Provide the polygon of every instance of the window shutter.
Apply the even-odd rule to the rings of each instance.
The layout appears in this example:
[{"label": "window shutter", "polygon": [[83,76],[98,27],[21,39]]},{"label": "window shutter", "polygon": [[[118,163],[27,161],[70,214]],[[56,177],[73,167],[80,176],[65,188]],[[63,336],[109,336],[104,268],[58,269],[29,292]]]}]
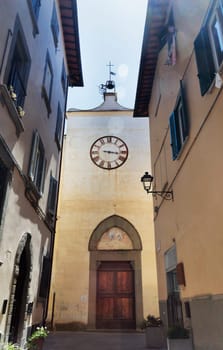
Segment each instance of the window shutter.
[{"label": "window shutter", "polygon": [[61,146],[62,129],[62,120],[63,122],[61,107],[60,109],[60,105],[58,105],[57,120],[55,135],[56,141],[59,149]]},{"label": "window shutter", "polygon": [[176,267],[176,271],[177,283],[180,285],[186,286],[184,285],[186,285],[185,278],[184,268],[184,264],[181,262],[182,263],[178,263]]},{"label": "window shutter", "polygon": [[53,177],[51,177],[50,182],[49,192],[48,199],[48,213],[54,216],[55,214],[56,208],[57,190],[57,180]]},{"label": "window shutter", "polygon": [[176,159],[180,149],[180,147],[177,136],[176,123],[176,117],[174,111],[169,118],[170,134],[171,138],[172,154],[172,159],[174,160]]},{"label": "window shutter", "polygon": [[42,271],[40,286],[39,291],[39,297],[44,298],[46,298],[48,294],[48,292],[50,281],[51,262],[51,259],[48,257],[44,256],[43,260]]},{"label": "window shutter", "polygon": [[36,130],[33,134],[32,144],[31,151],[29,167],[29,171],[28,174],[31,180],[34,181],[35,175],[36,165],[37,155],[37,151],[39,143],[39,136]]},{"label": "window shutter", "polygon": [[197,65],[199,82],[200,84],[201,95],[203,96],[208,90],[211,85],[211,84],[215,77],[215,69],[214,65],[213,56],[209,39],[208,32],[206,27],[202,27],[201,30],[198,35],[194,42],[195,53]]},{"label": "window shutter", "polygon": [[58,42],[59,30],[59,26],[57,17],[57,13],[55,5],[55,2],[54,4],[53,11],[52,15],[51,24],[52,31],[55,45],[57,48]]},{"label": "window shutter", "polygon": [[182,129],[184,141],[186,138],[189,134],[189,124],[187,112],[187,109],[185,101],[185,95],[183,86],[183,82],[181,79],[180,84],[180,92],[182,104],[182,113],[183,111],[182,118]]},{"label": "window shutter", "polygon": [[46,162],[47,164],[46,159],[45,157],[43,161],[42,173],[40,187],[40,194],[42,195],[44,191],[45,178],[46,170]]}]

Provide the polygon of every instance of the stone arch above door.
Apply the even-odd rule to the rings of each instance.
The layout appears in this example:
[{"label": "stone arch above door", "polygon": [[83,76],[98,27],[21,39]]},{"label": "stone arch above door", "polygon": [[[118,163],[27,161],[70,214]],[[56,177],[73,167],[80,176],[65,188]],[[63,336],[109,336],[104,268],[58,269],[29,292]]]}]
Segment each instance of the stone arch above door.
[{"label": "stone arch above door", "polygon": [[[127,220],[122,217],[114,215],[105,219],[99,223],[92,233],[89,242],[88,248],[90,253],[89,286],[88,323],[88,329],[96,329],[97,307],[97,282],[98,270],[103,263],[119,262],[120,264],[127,263],[131,265],[134,272],[134,289],[135,299],[134,297],[135,323],[136,329],[139,329],[143,316],[142,293],[141,259],[142,243],[139,234],[133,225]],[[128,236],[131,246],[123,248],[121,246],[115,245],[109,248],[109,246],[100,247],[99,243],[101,243],[106,234],[114,230],[118,234],[122,232]]]},{"label": "stone arch above door", "polygon": [[115,227],[119,228],[127,234],[130,239],[132,243],[132,249],[135,250],[142,250],[142,243],[139,235],[137,231],[133,225],[127,220],[121,216],[113,215],[100,222],[99,224],[95,229],[92,234],[89,241],[89,251],[96,251],[98,248],[98,243],[101,239],[104,233],[110,229]]}]

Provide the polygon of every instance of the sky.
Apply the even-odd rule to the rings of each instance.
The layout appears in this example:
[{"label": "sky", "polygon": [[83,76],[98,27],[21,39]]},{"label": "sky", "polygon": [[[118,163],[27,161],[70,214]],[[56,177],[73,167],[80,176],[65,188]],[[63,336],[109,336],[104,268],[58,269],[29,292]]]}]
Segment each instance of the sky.
[{"label": "sky", "polygon": [[84,87],[77,87],[69,88],[67,106],[67,108],[90,109],[100,105],[103,101],[103,96],[99,91],[99,84],[105,84],[109,79],[109,62],[114,65],[110,69],[116,74],[111,77],[115,82],[118,102],[125,107],[130,108],[134,108],[140,61],[143,36],[147,5],[147,0],[77,0],[78,12],[79,37],[80,45],[81,59]]}]

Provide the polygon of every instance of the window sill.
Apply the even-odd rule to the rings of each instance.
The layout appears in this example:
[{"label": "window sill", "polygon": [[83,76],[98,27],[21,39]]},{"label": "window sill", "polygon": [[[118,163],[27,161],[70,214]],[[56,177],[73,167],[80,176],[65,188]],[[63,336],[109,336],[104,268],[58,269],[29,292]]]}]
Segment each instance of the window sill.
[{"label": "window sill", "polygon": [[16,107],[5,84],[0,84],[0,94],[2,95],[3,99],[3,104],[5,104],[8,110],[10,116],[15,126],[17,136],[19,136],[21,132],[25,131],[24,130],[24,127]]}]

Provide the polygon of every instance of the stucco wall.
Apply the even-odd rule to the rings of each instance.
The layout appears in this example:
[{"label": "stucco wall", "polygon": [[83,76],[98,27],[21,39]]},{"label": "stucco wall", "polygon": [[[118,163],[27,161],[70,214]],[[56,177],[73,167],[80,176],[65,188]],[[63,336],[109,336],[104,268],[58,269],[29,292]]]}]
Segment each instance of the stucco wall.
[{"label": "stucco wall", "polygon": [[[218,89],[213,85],[209,91],[202,97],[200,92],[197,68],[193,44],[200,29],[210,1],[188,2],[178,1],[173,3],[173,7],[176,29],[177,61],[175,66],[165,66],[164,64],[167,53],[166,45],[159,55],[152,95],[149,108],[152,158],[152,164],[157,184],[162,187],[166,181],[173,190],[174,196],[174,201],[154,201],[154,205],[159,207],[158,214],[154,217],[156,241],[159,299],[162,306],[161,310],[166,313],[164,304],[167,297],[167,287],[164,254],[172,246],[176,244],[177,262],[184,262],[186,286],[180,285],[181,299],[191,302],[191,320],[185,319],[186,324],[193,325],[195,349],[204,349],[219,348],[219,338],[222,333],[222,326],[219,326],[223,281],[221,270],[222,248],[223,241],[222,234],[222,181],[219,175],[222,171],[221,150],[223,146],[222,135],[223,122],[222,117],[222,89]],[[169,117],[174,108],[180,89],[179,79],[183,81],[187,111],[189,119],[189,135],[177,159],[173,161],[172,156],[169,123]],[[155,116],[155,110],[160,92],[162,94],[157,116]],[[219,306],[215,321],[211,316]],[[207,325],[205,319],[209,321],[208,340],[207,336]],[[191,18],[191,11],[195,18]]]},{"label": "stucco wall", "polygon": [[[89,270],[89,259],[88,244],[92,233],[99,223],[111,215],[118,215],[128,220],[136,229],[142,241],[142,274],[144,315],[158,314],[157,301],[156,272],[152,215],[152,199],[143,190],[140,178],[149,166],[148,120],[142,119],[133,120],[131,111],[101,112],[80,112],[68,112],[68,121],[67,134],[64,141],[63,176],[61,188],[56,238],[56,244],[51,293],[56,292],[54,316],[55,323],[82,322],[87,325],[88,318]],[[111,171],[101,169],[94,164],[90,157],[90,147],[97,138],[108,135],[114,135],[120,137],[127,145],[129,153],[127,161],[120,167]],[[53,314],[51,309],[48,317]]]},{"label": "stucco wall", "polygon": [[[43,256],[50,255],[51,235],[50,231],[43,221],[43,216],[46,211],[51,173],[57,180],[59,176],[59,163],[61,154],[55,142],[55,131],[56,127],[58,102],[60,102],[62,112],[65,105],[65,95],[61,83],[62,61],[66,65],[66,60],[58,2],[55,2],[58,13],[58,18],[60,29],[58,46],[56,50],[50,25],[54,0],[42,1],[37,22],[39,33],[35,34],[30,10],[28,5],[31,1],[22,0],[14,1],[0,2],[0,20],[1,24],[0,43],[1,70],[0,75],[1,92],[0,97],[0,138],[1,148],[3,142],[14,165],[11,170],[11,179],[8,185],[2,220],[0,226],[0,259],[1,263],[0,270],[0,307],[2,308],[3,300],[7,300],[7,307],[4,315],[0,314],[0,337],[2,341],[6,331],[7,317],[9,324],[11,311],[13,279],[19,274],[15,269],[16,254],[20,243],[25,234],[29,233],[31,237],[30,250],[32,271],[30,277],[27,301],[24,295],[24,302],[33,302],[33,313],[20,321],[20,329],[24,329],[23,335],[19,333],[18,342],[24,343],[28,326],[43,322],[45,303],[38,299],[38,292],[43,260]],[[2,84],[6,84],[5,75],[11,52],[11,45],[14,39],[16,18],[20,22],[30,57],[30,69],[27,84],[24,108],[25,114],[19,121],[23,126],[23,132],[16,134],[16,128],[2,94]],[[43,142],[47,163],[44,192],[39,201],[39,207],[43,214],[37,213],[25,195],[26,183],[25,179],[28,173],[33,131],[37,129]],[[51,100],[51,112],[49,115],[41,92],[42,88],[46,56],[48,50],[51,59],[53,71],[53,82]],[[3,155],[0,149],[0,159]]]}]

